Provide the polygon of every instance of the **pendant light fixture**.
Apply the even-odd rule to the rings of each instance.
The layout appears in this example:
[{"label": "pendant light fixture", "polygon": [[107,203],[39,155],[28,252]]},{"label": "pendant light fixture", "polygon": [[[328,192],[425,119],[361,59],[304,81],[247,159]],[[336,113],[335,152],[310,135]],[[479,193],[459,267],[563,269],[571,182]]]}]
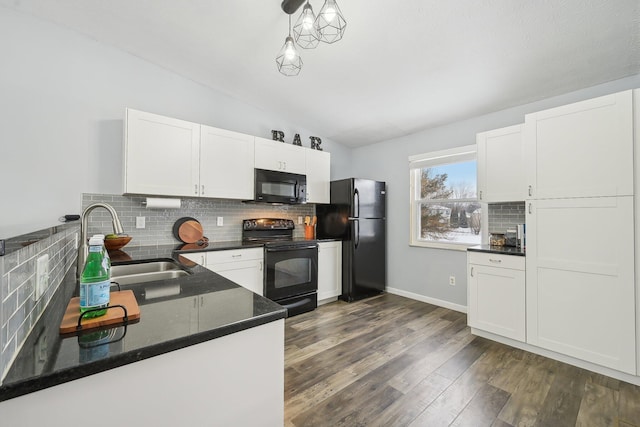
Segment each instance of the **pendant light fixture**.
[{"label": "pendant light fixture", "polygon": [[307,1],[300,16],[296,22],[293,28],[294,37],[297,44],[304,49],[312,49],[318,46],[320,39],[318,32],[315,25],[316,17],[311,6],[308,1]]},{"label": "pendant light fixture", "polygon": [[320,41],[330,44],[340,40],[343,36],[346,26],[346,22],[335,0],[326,0],[318,15],[315,22],[315,26],[319,36]]},{"label": "pendant light fixture", "polygon": [[303,63],[298,51],[296,50],[294,40],[291,35],[291,15],[289,15],[289,35],[286,37],[285,42],[282,48],[279,52],[276,58],[277,67],[279,72],[287,76],[296,76],[300,73]]}]

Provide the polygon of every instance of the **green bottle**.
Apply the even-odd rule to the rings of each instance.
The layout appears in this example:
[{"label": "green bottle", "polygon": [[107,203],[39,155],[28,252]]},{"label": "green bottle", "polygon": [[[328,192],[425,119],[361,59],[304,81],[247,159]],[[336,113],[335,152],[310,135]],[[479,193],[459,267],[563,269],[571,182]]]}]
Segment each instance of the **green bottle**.
[{"label": "green bottle", "polygon": [[92,237],[89,241],[89,252],[80,280],[80,313],[96,308],[105,308],[88,314],[84,317],[98,317],[106,314],[110,296],[110,277],[104,257],[104,247],[100,238]]},{"label": "green bottle", "polygon": [[96,237],[100,239],[103,246],[103,251],[104,261],[108,274],[110,279],[111,277],[110,269],[111,267],[110,257],[106,248],[104,245],[105,235],[103,234],[97,234],[92,237]]}]

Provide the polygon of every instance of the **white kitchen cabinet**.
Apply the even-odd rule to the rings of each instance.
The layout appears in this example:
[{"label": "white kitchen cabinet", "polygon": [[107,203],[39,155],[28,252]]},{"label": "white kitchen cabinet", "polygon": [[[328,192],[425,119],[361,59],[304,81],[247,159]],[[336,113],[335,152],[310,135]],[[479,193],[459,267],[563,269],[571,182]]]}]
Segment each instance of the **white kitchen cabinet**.
[{"label": "white kitchen cabinet", "polygon": [[306,181],[307,185],[306,189],[307,203],[330,203],[330,153],[322,151],[310,149],[305,149],[306,177]]},{"label": "white kitchen cabinet", "polygon": [[131,109],[127,109],[126,129],[124,155],[124,193],[175,196],[205,197],[248,200],[254,198],[254,137],[252,136]]},{"label": "white kitchen cabinet", "polygon": [[252,200],[254,196],[254,140],[253,136],[208,126],[201,125],[200,148],[200,196],[230,199]]},{"label": "white kitchen cabinet", "polygon": [[633,224],[634,220],[633,196],[609,197],[537,200],[527,202],[526,274],[527,292],[527,343],[630,374],[636,374],[636,340]]},{"label": "white kitchen cabinet", "polygon": [[533,199],[633,195],[633,118],[632,91],[626,91],[531,114],[525,115],[525,154],[527,162],[527,197]]},{"label": "white kitchen cabinet", "polygon": [[263,285],[264,279],[264,259],[263,248],[249,248],[247,249],[238,249],[191,253],[180,255],[232,281],[257,294],[264,295]]},{"label": "white kitchen cabinet", "polygon": [[523,124],[480,133],[476,135],[477,149],[477,162],[478,194],[479,200],[486,203],[520,201],[525,200],[525,190],[526,186],[523,149]]},{"label": "white kitchen cabinet", "polygon": [[479,329],[519,341],[524,342],[526,338],[525,274],[525,258],[521,256],[474,252],[468,251],[468,323],[470,327]]},{"label": "white kitchen cabinet", "polygon": [[259,137],[255,137],[255,168],[300,174],[304,175],[306,173],[305,150],[303,147]]},{"label": "white kitchen cabinet", "polygon": [[342,241],[318,242],[318,301],[324,300],[337,297],[342,294]]},{"label": "white kitchen cabinet", "polygon": [[199,155],[200,125],[185,121],[131,109],[127,109],[125,123],[124,152],[124,193],[176,196],[194,196],[199,194]]}]

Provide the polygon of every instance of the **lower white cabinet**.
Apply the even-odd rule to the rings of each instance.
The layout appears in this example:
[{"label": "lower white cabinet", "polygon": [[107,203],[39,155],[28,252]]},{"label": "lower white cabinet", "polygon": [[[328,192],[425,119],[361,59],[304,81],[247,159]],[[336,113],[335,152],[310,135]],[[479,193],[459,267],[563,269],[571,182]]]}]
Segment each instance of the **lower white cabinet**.
[{"label": "lower white cabinet", "polygon": [[636,374],[636,328],[634,260],[634,215],[633,196],[623,197],[606,197],[538,200],[527,202],[527,254],[526,258],[527,294],[527,340],[530,344],[630,374]]},{"label": "lower white cabinet", "polygon": [[264,262],[263,248],[251,248],[243,249],[225,250],[184,254],[180,254],[184,257],[191,260],[216,273],[262,296],[264,295],[263,284]]},{"label": "lower white cabinet", "polygon": [[525,258],[521,256],[474,252],[468,251],[468,322],[469,326],[516,340],[524,342],[526,338],[525,283]]},{"label": "lower white cabinet", "polygon": [[342,291],[342,241],[331,241],[329,242],[319,242],[318,247],[318,301],[336,297],[341,295]]}]

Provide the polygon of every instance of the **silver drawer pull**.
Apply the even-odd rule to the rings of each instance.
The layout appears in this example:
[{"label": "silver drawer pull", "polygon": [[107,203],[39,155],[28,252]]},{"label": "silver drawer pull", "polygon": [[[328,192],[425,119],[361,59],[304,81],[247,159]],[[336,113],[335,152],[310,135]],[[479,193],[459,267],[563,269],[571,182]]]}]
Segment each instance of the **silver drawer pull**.
[{"label": "silver drawer pull", "polygon": [[239,258],[243,256],[240,254],[236,254],[238,255],[232,255],[232,258]]},{"label": "silver drawer pull", "polygon": [[490,257],[489,261],[493,263],[501,263],[502,260],[498,259],[491,259]]}]

